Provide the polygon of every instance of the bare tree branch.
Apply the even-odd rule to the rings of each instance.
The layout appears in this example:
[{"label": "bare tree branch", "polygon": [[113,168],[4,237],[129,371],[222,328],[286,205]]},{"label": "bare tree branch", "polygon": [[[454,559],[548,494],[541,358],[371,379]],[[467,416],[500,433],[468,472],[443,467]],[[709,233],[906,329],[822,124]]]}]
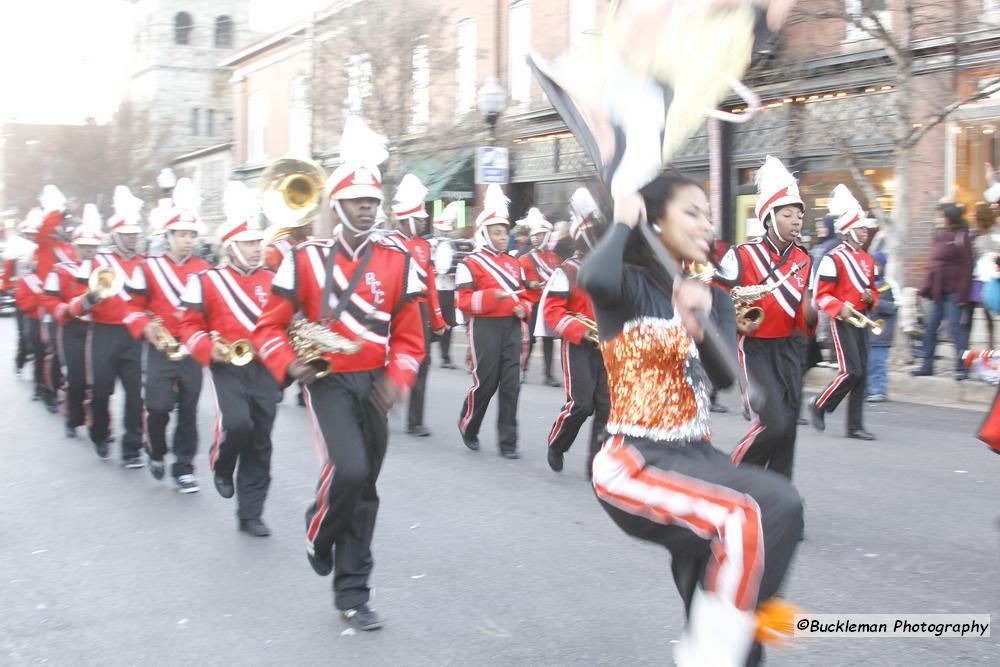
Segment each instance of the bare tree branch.
[{"label": "bare tree branch", "polygon": [[1000,77],[996,77],[982,85],[972,94],[954,101],[946,106],[938,112],[926,118],[920,126],[912,130],[903,142],[903,147],[910,148],[915,146],[926,133],[944,121],[961,106],[977,101],[1000,91]]}]

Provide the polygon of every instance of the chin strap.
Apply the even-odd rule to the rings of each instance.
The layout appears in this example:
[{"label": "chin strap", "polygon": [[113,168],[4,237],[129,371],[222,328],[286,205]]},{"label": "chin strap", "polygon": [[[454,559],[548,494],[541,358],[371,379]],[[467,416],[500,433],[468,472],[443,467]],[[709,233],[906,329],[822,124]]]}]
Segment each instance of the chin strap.
[{"label": "chin strap", "polygon": [[853,241],[855,245],[859,246],[862,244],[861,243],[856,234],[856,229],[852,229],[848,231],[848,234]]},{"label": "chin strap", "polygon": [[343,225],[354,234],[364,236],[369,234],[377,228],[381,227],[381,223],[377,222],[372,225],[369,229],[363,230],[356,227],[350,222],[343,210],[339,200],[332,200],[332,207],[341,223]]},{"label": "chin strap", "polygon": [[767,216],[765,216],[765,220],[770,219],[770,223],[769,229],[773,230],[774,233],[778,240],[783,244],[790,243],[782,237],[779,230],[775,220],[773,210],[768,212]]},{"label": "chin strap", "polygon": [[261,258],[255,265],[251,265],[247,260],[238,246],[233,242],[229,242],[229,250],[230,250],[240,268],[246,271],[253,271],[260,268],[263,264],[263,252]]}]

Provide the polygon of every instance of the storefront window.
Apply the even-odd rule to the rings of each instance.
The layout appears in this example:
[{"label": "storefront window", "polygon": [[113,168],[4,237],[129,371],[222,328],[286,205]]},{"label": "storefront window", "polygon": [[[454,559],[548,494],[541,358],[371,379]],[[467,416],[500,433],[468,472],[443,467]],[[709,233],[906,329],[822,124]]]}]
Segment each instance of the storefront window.
[{"label": "storefront window", "polygon": [[955,195],[958,201],[966,206],[967,210],[972,211],[976,202],[983,200],[983,193],[987,186],[984,165],[988,162],[1000,168],[1000,147],[995,134],[1000,125],[1000,116],[995,120],[970,122],[958,120],[951,129],[955,136]]}]

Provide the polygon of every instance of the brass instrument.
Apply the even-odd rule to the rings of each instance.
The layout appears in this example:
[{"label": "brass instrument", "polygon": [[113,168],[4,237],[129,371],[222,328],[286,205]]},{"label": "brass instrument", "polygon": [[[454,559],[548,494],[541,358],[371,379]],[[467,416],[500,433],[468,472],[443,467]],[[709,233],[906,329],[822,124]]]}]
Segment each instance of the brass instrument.
[{"label": "brass instrument", "polygon": [[580,322],[587,328],[587,332],[584,337],[587,340],[596,344],[599,344],[599,337],[597,323],[593,320],[579,313],[572,313],[571,315]]},{"label": "brass instrument", "polygon": [[212,341],[227,348],[227,357],[226,362],[234,366],[241,367],[246,365],[253,361],[255,354],[253,346],[250,340],[246,339],[240,339],[231,343],[223,338],[216,332],[212,332],[211,337]]},{"label": "brass instrument", "polygon": [[326,326],[303,319],[299,319],[292,323],[288,331],[291,345],[297,356],[299,361],[315,369],[317,379],[324,377],[330,373],[330,362],[324,358],[323,353],[328,352],[352,355],[358,352],[363,346],[363,337],[359,337],[353,340],[348,339],[332,331]]},{"label": "brass instrument", "polygon": [[875,336],[881,335],[884,329],[884,320],[881,319],[873,321],[859,311],[849,302],[845,302],[844,306],[849,310],[850,314],[843,320],[858,328],[870,327]]},{"label": "brass instrument", "polygon": [[264,245],[269,245],[289,235],[290,228],[303,226],[313,221],[320,213],[326,174],[320,165],[310,160],[285,157],[275,161],[265,171],[260,178],[261,198],[261,209],[269,222],[269,234]]},{"label": "brass instrument", "polygon": [[711,282],[716,273],[716,267],[710,262],[693,262],[690,268],[689,278],[705,283]]},{"label": "brass instrument", "polygon": [[88,281],[88,292],[94,296],[98,300],[103,300],[114,296],[122,292],[125,282],[124,276],[110,266],[100,266],[92,271]]},{"label": "brass instrument", "polygon": [[187,354],[181,350],[181,345],[169,332],[157,317],[158,328],[156,330],[154,347],[161,352],[171,361],[179,361],[185,358]]},{"label": "brass instrument", "polygon": [[738,286],[731,288],[730,294],[737,312],[737,321],[743,321],[751,323],[764,323],[764,312],[762,307],[752,305],[777,289],[786,282],[805,265],[804,261],[791,269],[783,278],[776,282],[768,282],[760,285]]}]

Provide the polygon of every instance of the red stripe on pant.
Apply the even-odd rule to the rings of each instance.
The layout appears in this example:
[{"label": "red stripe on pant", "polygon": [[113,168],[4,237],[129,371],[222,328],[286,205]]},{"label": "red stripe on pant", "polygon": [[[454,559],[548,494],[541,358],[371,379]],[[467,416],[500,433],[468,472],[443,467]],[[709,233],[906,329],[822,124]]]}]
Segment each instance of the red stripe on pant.
[{"label": "red stripe on pant", "polygon": [[215,465],[218,458],[222,437],[222,413],[218,397],[216,386],[212,377],[212,373],[210,372],[204,374],[211,387],[213,400],[216,413],[213,432],[213,442],[209,450],[209,468],[213,473],[215,470]]},{"label": "red stripe on pant", "polygon": [[836,320],[831,318],[830,322],[840,373],[815,402],[817,409],[822,409],[828,399],[836,390],[849,376],[846,367],[846,362],[836,325]]},{"label": "red stripe on pant", "polygon": [[548,441],[549,447],[556,440],[565,421],[575,404],[572,392],[572,379],[568,355],[568,350],[569,346],[564,342],[561,347],[564,376],[564,384],[565,388],[566,402],[563,409],[558,416],[556,421],[552,428]]},{"label": "red stripe on pant", "polygon": [[744,348],[744,342],[746,337],[741,335],[738,339],[738,362],[744,378],[744,387],[743,396],[746,407],[751,416],[753,423],[749,432],[745,435],[731,455],[731,459],[734,464],[739,464],[759,434],[764,430],[764,426],[760,422],[759,417],[753,410],[749,402],[750,384]]},{"label": "red stripe on pant", "polygon": [[469,352],[472,359],[472,369],[473,384],[467,396],[466,411],[465,415],[459,424],[460,432],[464,435],[468,424],[471,419],[474,412],[474,395],[480,384],[479,378],[477,372],[477,359],[475,350],[474,331],[474,326],[475,318],[470,318],[467,327],[467,333]]},{"label": "red stripe on pant", "polygon": [[331,463],[327,463],[324,467],[319,480],[316,498],[317,511],[307,529],[307,546],[310,553],[315,553],[315,539],[324,520],[329,509],[329,491],[333,481],[335,466]]}]

